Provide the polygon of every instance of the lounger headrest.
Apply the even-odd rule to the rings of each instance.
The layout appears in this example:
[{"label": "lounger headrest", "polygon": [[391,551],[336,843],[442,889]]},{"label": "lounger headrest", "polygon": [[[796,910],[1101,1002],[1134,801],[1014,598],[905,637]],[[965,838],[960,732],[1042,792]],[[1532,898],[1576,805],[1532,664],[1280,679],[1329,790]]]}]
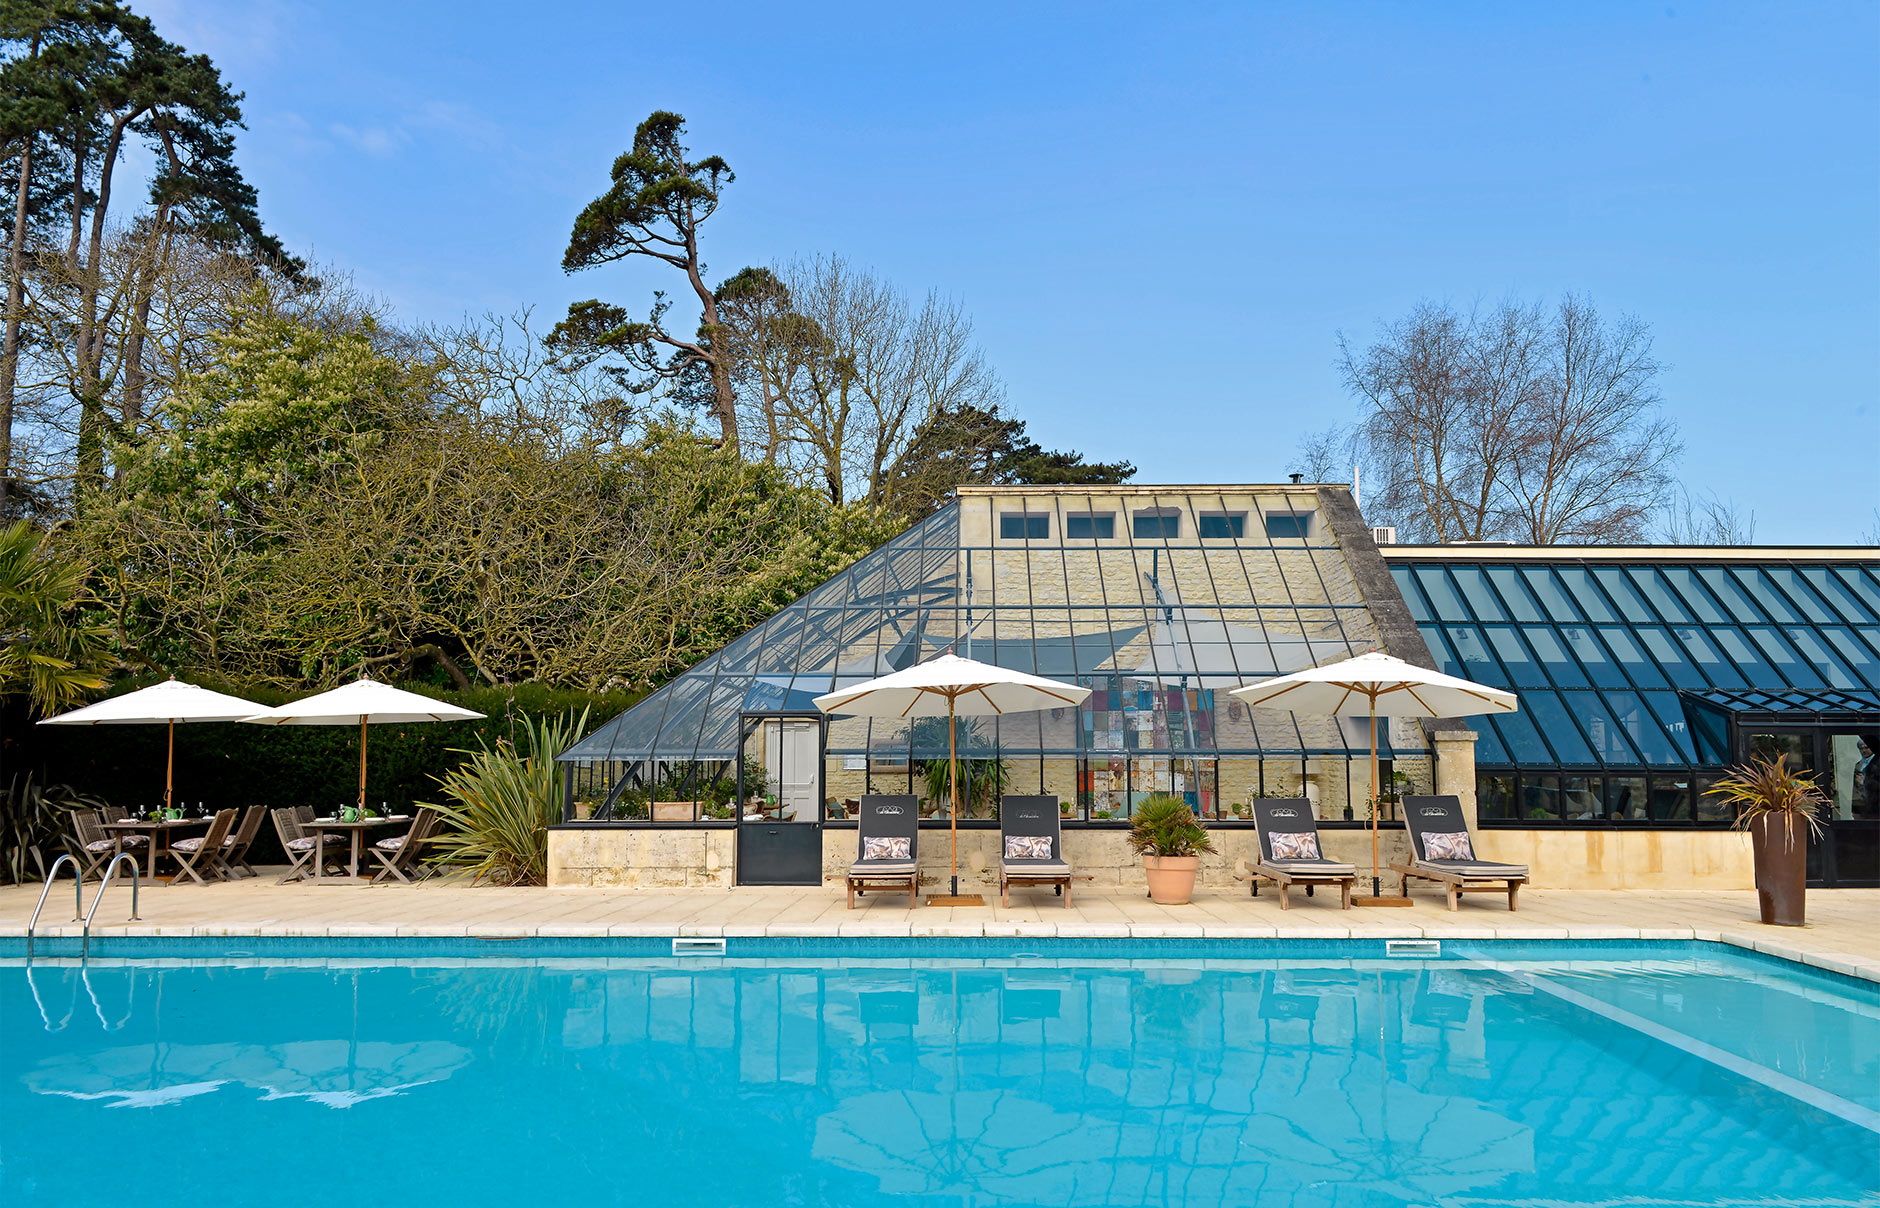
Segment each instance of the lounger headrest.
[{"label": "lounger headrest", "polygon": [[1252,800],[1252,810],[1256,824],[1263,833],[1317,831],[1316,821],[1310,800],[1303,798],[1294,799],[1256,798]]},{"label": "lounger headrest", "polygon": [[863,836],[892,836],[917,834],[919,822],[919,803],[917,797],[910,795],[868,795],[860,798],[858,812],[858,828]]},{"label": "lounger headrest", "polygon": [[1407,796],[1403,799],[1403,808],[1406,824],[1414,835],[1432,832],[1449,833],[1468,830],[1459,799],[1453,795]]},{"label": "lounger headrest", "polygon": [[1001,798],[999,817],[1002,831],[1007,834],[1027,836],[1058,835],[1060,828],[1060,811],[1058,798],[1051,795],[1006,795]]},{"label": "lounger headrest", "polygon": [[1317,833],[1316,819],[1310,801],[1306,799],[1253,798],[1251,804],[1262,855],[1266,860],[1276,858],[1271,837],[1276,834]]}]

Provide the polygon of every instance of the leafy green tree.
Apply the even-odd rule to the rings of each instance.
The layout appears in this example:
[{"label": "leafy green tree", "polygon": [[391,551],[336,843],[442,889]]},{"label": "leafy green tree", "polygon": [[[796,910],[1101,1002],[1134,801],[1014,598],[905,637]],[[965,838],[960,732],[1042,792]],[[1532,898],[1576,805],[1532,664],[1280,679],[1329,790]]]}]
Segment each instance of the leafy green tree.
[{"label": "leafy green tree", "polygon": [[613,162],[611,186],[577,216],[562,265],[570,273],[635,257],[649,257],[682,271],[700,309],[703,322],[691,339],[674,334],[665,323],[672,303],[663,291],[657,291],[647,320],[632,320],[623,308],[594,300],[575,303],[550,337],[553,344],[579,363],[617,357],[621,386],[639,395],[685,383],[709,387],[709,404],[727,448],[738,449],[738,419],[730,369],[718,344],[719,301],[705,283],[705,266],[699,246],[699,229],[714,214],[734,174],[721,156],[694,158],[683,140],[685,120],[676,113],[656,111],[637,127],[631,149]]},{"label": "leafy green tree", "polygon": [[961,406],[937,412],[920,430],[887,490],[890,505],[912,517],[923,516],[944,504],[956,486],[966,484],[1087,485],[1119,484],[1132,478],[1136,469],[1130,462],[1087,462],[1081,452],[1046,450],[1028,435],[1026,421],[1010,416],[997,407]]},{"label": "leafy green tree", "polygon": [[168,404],[164,425],[146,441],[122,448],[126,490],[189,499],[209,517],[233,511],[251,514],[283,498],[293,487],[339,467],[419,414],[432,380],[430,370],[387,353],[376,344],[381,331],[369,315],[346,330],[312,326],[281,310],[266,285],[255,285],[237,305],[227,330],[211,336],[215,361],[204,371],[188,377]]}]

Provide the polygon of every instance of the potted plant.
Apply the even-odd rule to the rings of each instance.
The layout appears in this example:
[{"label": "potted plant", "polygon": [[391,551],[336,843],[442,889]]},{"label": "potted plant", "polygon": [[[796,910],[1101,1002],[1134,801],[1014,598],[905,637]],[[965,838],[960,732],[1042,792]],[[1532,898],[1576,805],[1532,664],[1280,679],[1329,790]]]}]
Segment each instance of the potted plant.
[{"label": "potted plant", "polygon": [[1191,900],[1201,854],[1214,851],[1209,834],[1199,823],[1185,801],[1178,797],[1157,794],[1139,803],[1132,818],[1128,841],[1132,849],[1142,856],[1151,899],[1160,904],[1185,904]]},{"label": "potted plant", "polygon": [[1737,809],[1736,826],[1750,835],[1761,920],[1765,925],[1804,926],[1805,920],[1806,849],[1810,836],[1819,837],[1824,829],[1821,817],[1829,802],[1812,777],[1788,767],[1786,752],[1731,769],[1705,793]]}]

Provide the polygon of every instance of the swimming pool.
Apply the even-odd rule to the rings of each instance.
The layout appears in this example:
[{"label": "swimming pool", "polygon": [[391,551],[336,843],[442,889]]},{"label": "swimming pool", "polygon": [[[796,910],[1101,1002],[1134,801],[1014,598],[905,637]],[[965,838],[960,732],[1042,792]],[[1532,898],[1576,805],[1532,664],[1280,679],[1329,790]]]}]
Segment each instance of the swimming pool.
[{"label": "swimming pool", "polygon": [[159,1202],[972,1205],[1790,1204],[1880,1202],[1880,987],[1712,945],[1451,945],[1442,959],[1383,959],[1330,944],[1179,945],[732,941],[730,958],[673,957],[652,944],[276,943],[252,958],[217,955],[201,944],[123,941],[89,963],[0,961],[0,1203],[16,1206]]}]

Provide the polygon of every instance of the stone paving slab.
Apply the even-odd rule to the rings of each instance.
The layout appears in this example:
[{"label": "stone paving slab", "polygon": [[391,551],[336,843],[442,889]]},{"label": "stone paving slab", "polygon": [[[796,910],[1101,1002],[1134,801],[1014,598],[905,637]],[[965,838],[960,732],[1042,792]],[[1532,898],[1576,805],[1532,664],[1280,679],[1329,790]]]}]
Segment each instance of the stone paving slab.
[{"label": "stone paving slab", "polygon": [[[1515,914],[1493,899],[1468,899],[1452,914],[1436,894],[1417,894],[1412,909],[1340,911],[1335,900],[1295,898],[1286,911],[1269,894],[1253,899],[1240,887],[1202,887],[1188,907],[1154,905],[1137,887],[1081,888],[1070,907],[1049,893],[1015,893],[1009,909],[990,894],[986,907],[908,907],[899,895],[869,896],[850,912],[840,888],[557,889],[497,888],[439,879],[417,886],[277,885],[265,869],[261,878],[226,884],[143,887],[138,922],[128,922],[129,887],[114,885],[97,914],[93,935],[172,937],[717,937],[1279,939],[1420,938],[1461,940],[1696,940],[1720,942],[1880,982],[1880,890],[1824,890],[1811,893],[1807,928],[1769,928],[1759,924],[1754,893],[1733,891],[1526,891]],[[22,937],[40,890],[35,885],[0,888],[0,937]],[[51,936],[77,936],[83,929],[70,919],[70,888],[61,884],[48,899],[38,932]],[[85,886],[87,907],[97,887]]]}]

